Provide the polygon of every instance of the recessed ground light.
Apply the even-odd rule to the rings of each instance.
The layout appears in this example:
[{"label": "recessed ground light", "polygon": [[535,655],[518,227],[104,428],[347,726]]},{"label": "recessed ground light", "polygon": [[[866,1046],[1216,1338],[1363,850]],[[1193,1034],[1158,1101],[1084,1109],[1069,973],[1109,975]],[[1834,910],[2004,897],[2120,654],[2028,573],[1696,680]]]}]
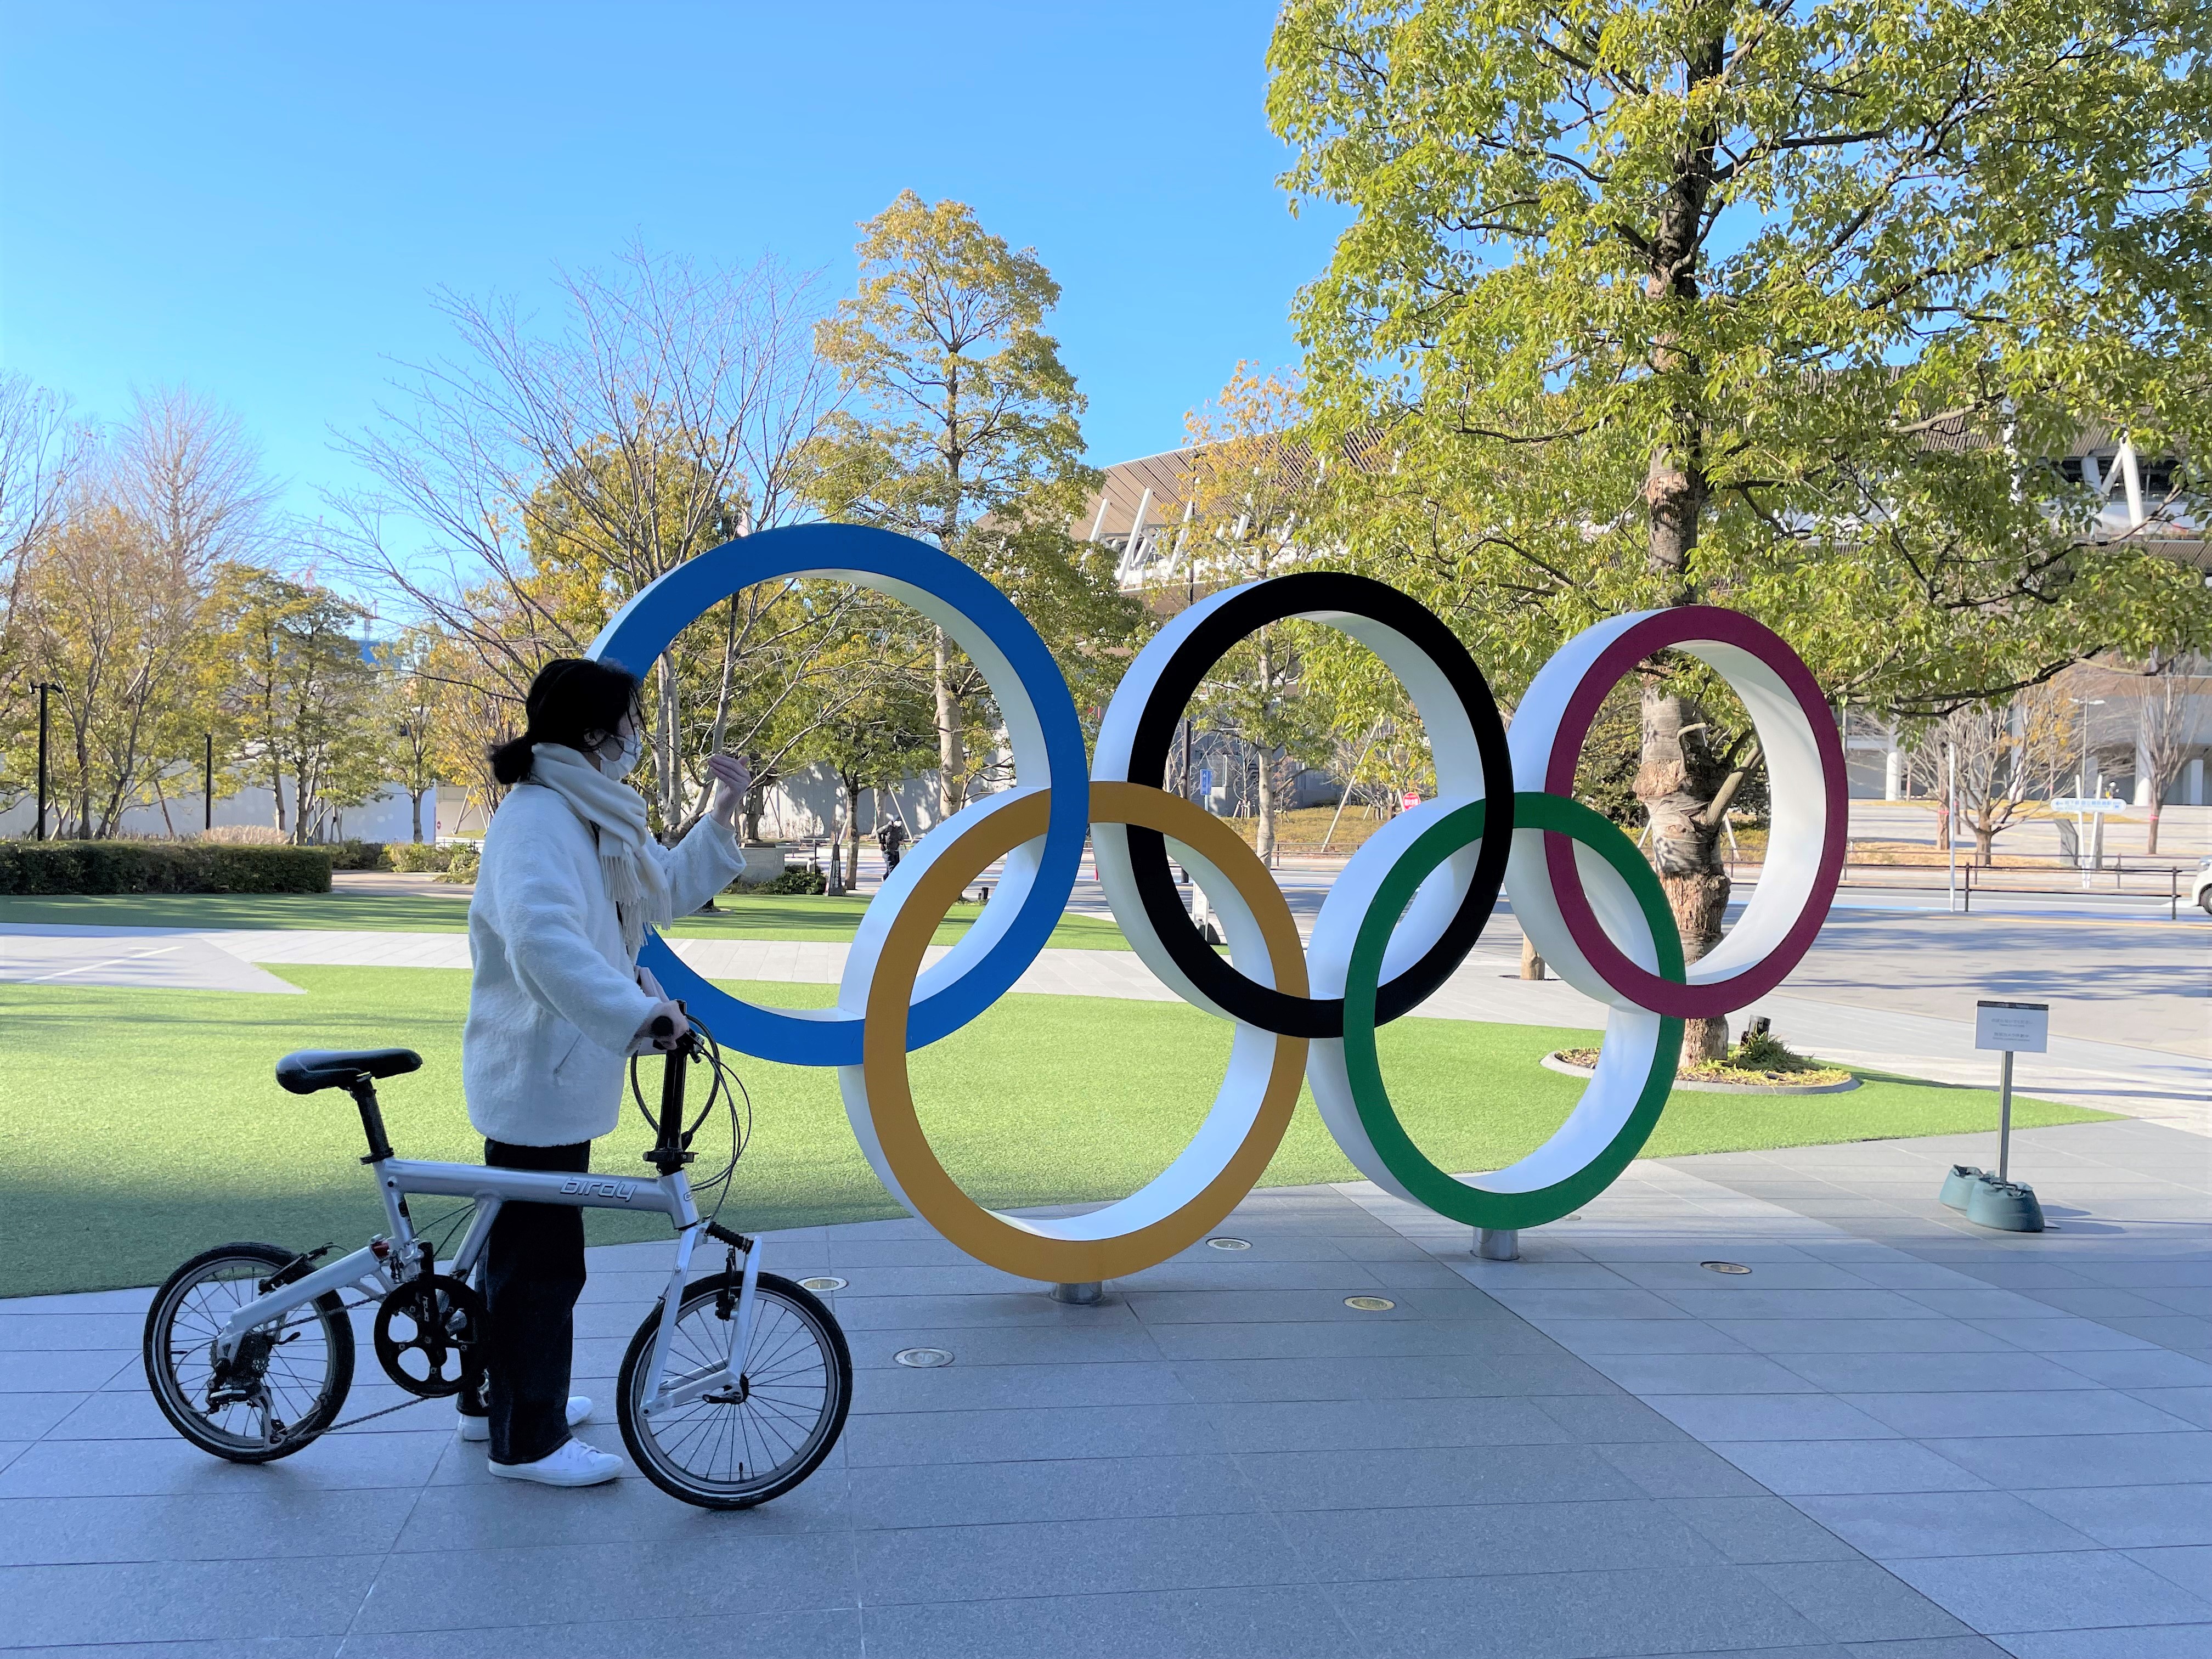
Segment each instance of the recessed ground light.
[{"label": "recessed ground light", "polygon": [[1227,1251],[1236,1251],[1247,1250],[1252,1248],[1249,1241],[1226,1236],[1210,1238],[1206,1242],[1210,1248]]},{"label": "recessed ground light", "polygon": [[801,1287],[811,1292],[823,1292],[835,1291],[848,1287],[848,1281],[841,1277],[824,1275],[807,1278],[799,1281]]},{"label": "recessed ground light", "polygon": [[1735,1275],[1749,1274],[1753,1269],[1741,1264],[1719,1261],[1706,1261],[1699,1264],[1704,1269],[1718,1273]]},{"label": "recessed ground light", "polygon": [[1386,1311],[1395,1308],[1395,1302],[1387,1298],[1375,1296],[1354,1296],[1345,1298],[1344,1305],[1362,1311]]},{"label": "recessed ground light", "polygon": [[901,1365],[915,1368],[937,1368],[948,1365],[953,1362],[953,1355],[947,1350],[932,1347],[917,1347],[898,1351],[894,1356],[895,1362]]}]

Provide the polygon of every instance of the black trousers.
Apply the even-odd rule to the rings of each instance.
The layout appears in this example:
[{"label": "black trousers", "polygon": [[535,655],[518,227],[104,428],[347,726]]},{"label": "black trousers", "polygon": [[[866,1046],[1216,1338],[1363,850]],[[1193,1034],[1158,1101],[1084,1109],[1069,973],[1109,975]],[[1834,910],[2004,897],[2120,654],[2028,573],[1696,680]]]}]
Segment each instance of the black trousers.
[{"label": "black trousers", "polygon": [[[489,1324],[486,1401],[489,1419],[489,1456],[500,1463],[530,1463],[550,1455],[570,1437],[566,1419],[573,1352],[573,1310],[586,1280],[582,1210],[565,1206],[510,1202],[501,1206],[488,1241],[485,1283]],[[590,1142],[552,1146],[522,1146],[487,1139],[484,1158],[487,1166],[544,1171],[586,1171],[589,1166]]]}]

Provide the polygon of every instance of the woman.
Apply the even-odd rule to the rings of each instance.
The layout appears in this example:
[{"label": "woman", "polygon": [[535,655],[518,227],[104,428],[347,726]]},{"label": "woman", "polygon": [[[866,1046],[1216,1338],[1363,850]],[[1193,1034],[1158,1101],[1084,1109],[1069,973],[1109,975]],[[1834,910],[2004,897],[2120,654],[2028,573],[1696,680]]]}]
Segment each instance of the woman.
[{"label": "woman", "polygon": [[[540,1170],[586,1170],[591,1141],[617,1127],[627,1055],[674,1045],[651,1034],[656,1019],[680,1015],[635,959],[646,929],[696,910],[744,867],[735,832],[749,778],[743,761],[722,755],[708,763],[715,783],[708,813],[675,849],[663,849],[649,833],[645,801],[623,780],[640,758],[638,678],[614,664],[556,659],[540,670],[527,696],[526,732],[491,751],[494,775],[510,789],[488,830],[469,917],[474,975],[464,1036],[463,1079],[471,1122],[484,1135],[487,1165]],[[491,1228],[486,1267],[489,1319],[487,1398],[462,1402],[461,1438],[488,1441],[490,1474],[563,1487],[598,1484],[620,1474],[622,1460],[569,1437],[569,1427],[589,1418],[591,1401],[568,1396],[574,1304],[586,1279],[582,1212],[574,1207],[507,1203]]]}]

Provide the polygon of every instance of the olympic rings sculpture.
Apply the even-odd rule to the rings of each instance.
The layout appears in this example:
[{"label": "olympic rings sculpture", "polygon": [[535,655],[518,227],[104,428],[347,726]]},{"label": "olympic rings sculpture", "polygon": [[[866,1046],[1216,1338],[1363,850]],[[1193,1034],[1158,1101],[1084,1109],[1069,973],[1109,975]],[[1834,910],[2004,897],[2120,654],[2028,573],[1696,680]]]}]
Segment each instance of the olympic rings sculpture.
[{"label": "olympic rings sculpture", "polygon": [[[908,1208],[975,1258],[1027,1279],[1074,1284],[1130,1274],[1196,1244],[1250,1191],[1286,1132],[1304,1081],[1346,1157],[1384,1189],[1473,1227],[1528,1228],[1562,1217],[1603,1190],[1645,1144],[1669,1096],[1685,1020],[1735,1011],[1778,984],[1809,948],[1832,902],[1845,848],[1844,773],[1838,733],[1813,677],[1780,637],[1741,612],[1698,605],[1616,617],[1571,639],[1534,678],[1507,729],[1480,670],[1441,620],[1403,592],[1361,576],[1305,571],[1220,591],[1179,614],[1138,653],[1103,715],[1091,768],[1070,692],[1041,637],[999,590],[963,563],[909,538],[860,526],[818,525],[768,531],[701,555],[641,590],[605,628],[589,654],[639,665],[659,657],[684,626],[747,586],[800,575],[848,581],[903,600],[945,629],[981,669],[1000,706],[1014,763],[1013,787],[968,804],[915,845],[866,908],[830,1010],[780,1010],[747,1003],[702,978],[654,934],[641,958],[732,1047],[775,1061],[836,1067],[854,1135],[878,1178]],[[998,1213],[971,1200],[938,1160],[916,1115],[905,1056],[969,1024],[1006,992],[1042,949],[1072,890],[1087,836],[1109,906],[1135,951],[1171,989],[1236,1026],[1215,1103],[1188,1147],[1138,1193],[1078,1217],[1047,1219]],[[1354,854],[1328,893],[1305,946],[1282,893],[1250,848],[1220,820],[1162,787],[1173,729],[1207,670],[1255,629],[1292,617],[1335,627],[1370,647],[1406,685],[1428,735],[1440,793],[1386,823]],[[1747,707],[1769,767],[1773,814],[1765,873],[1742,916],[1717,947],[1690,964],[1658,878],[1633,842],[1571,794],[1577,755],[1602,697],[1636,663],[1667,648],[1691,653],[1719,672]],[[1461,965],[1504,885],[1523,931],[1561,978],[1608,1008],[1601,1057],[1574,1110],[1544,1145],[1502,1170],[1455,1176],[1424,1154],[1394,1112],[1376,1044],[1377,1027],[1415,1009]],[[1003,858],[996,900],[942,960],[923,967],[933,933],[969,882]],[[1228,940],[1225,962],[1194,928],[1169,867],[1170,851],[1212,905]]]}]

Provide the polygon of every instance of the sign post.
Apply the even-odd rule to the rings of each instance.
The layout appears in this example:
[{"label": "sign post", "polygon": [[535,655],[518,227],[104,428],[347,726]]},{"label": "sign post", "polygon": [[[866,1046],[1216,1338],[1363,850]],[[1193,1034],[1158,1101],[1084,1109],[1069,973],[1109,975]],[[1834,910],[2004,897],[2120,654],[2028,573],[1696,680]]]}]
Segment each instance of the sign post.
[{"label": "sign post", "polygon": [[1942,1200],[1977,1224],[2003,1231],[2039,1232],[2045,1230],[2043,1214],[2031,1187],[2009,1181],[2009,1146],[2014,1053],[2048,1051],[2048,1004],[1983,1000],[1977,1004],[1975,1048],[2002,1054],[1998,1166],[1994,1175],[1969,1166],[1954,1165],[1944,1183]]},{"label": "sign post", "polygon": [[[2116,799],[2081,797],[2054,799],[2048,804],[2051,811],[2075,816],[2077,823],[2077,866],[2083,871],[2083,886],[2089,886],[2091,874],[2101,866],[2103,817],[2125,811],[2127,804]],[[2091,819],[2098,821],[2093,851],[2089,827]]]}]

